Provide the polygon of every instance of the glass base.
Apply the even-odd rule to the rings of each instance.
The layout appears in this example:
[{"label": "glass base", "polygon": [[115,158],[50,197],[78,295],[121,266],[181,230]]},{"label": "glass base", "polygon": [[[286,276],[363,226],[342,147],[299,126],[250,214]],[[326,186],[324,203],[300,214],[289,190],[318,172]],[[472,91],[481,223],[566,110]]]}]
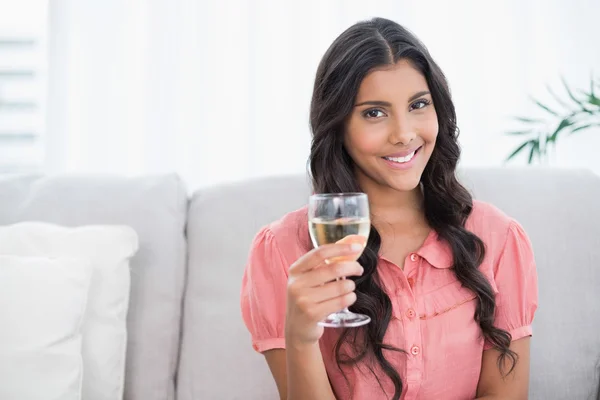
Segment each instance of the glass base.
[{"label": "glass base", "polygon": [[367,324],[372,320],[367,315],[353,313],[349,311],[344,311],[333,313],[331,314],[322,321],[318,322],[319,326],[334,328],[339,328],[356,327],[361,326]]}]

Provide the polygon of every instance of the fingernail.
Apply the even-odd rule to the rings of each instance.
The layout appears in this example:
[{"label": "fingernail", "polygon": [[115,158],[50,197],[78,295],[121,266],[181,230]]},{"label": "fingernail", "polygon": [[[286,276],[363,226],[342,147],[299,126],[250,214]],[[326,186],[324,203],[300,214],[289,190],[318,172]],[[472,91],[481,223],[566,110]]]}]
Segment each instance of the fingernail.
[{"label": "fingernail", "polygon": [[357,243],[353,243],[351,246],[351,250],[357,252],[355,251],[359,251],[363,249],[363,246],[361,244]]}]

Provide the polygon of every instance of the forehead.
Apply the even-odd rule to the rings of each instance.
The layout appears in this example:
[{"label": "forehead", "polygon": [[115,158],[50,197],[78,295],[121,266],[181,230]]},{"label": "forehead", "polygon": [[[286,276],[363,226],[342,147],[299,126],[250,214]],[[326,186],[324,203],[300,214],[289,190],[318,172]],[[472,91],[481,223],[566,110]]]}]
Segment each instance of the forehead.
[{"label": "forehead", "polygon": [[393,99],[401,101],[407,99],[415,93],[421,91],[428,90],[428,86],[425,77],[408,61],[403,59],[398,61],[395,65],[388,66],[371,71],[362,81],[357,96],[357,102],[372,100],[386,100],[392,102]]}]

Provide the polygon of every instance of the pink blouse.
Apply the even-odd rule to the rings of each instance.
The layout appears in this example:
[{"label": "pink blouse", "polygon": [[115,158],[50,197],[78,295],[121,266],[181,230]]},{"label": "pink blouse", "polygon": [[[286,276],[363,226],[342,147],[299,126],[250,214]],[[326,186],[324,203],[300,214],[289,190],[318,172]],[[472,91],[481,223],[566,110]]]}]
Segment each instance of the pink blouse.
[{"label": "pink blouse", "polygon": [[[461,286],[452,269],[452,252],[447,242],[440,240],[433,230],[419,250],[407,256],[403,270],[381,256],[377,267],[381,282],[393,305],[392,317],[383,341],[404,350],[408,353],[385,351],[386,357],[399,373],[404,384],[402,399],[474,399],[480,374],[483,350],[492,347],[484,342],[480,327],[474,319],[476,304],[475,295]],[[296,260],[312,248],[308,234],[306,207],[288,214],[261,230],[254,239],[242,284],[241,305],[244,321],[251,335],[254,349],[259,352],[277,348],[285,348],[284,331],[288,267]],[[537,275],[531,244],[526,234],[518,223],[490,204],[475,201],[473,211],[466,224],[466,228],[482,239],[486,247],[485,259],[479,268],[488,279],[496,295],[495,326],[510,332],[514,341],[532,334],[531,326],[538,300]],[[384,391],[369,370],[356,366],[343,368],[349,381],[347,383],[336,364],[333,349],[338,334],[335,329],[326,328],[320,344],[327,372],[336,397],[340,399],[390,399],[394,392],[393,384],[382,371],[377,372]]]}]

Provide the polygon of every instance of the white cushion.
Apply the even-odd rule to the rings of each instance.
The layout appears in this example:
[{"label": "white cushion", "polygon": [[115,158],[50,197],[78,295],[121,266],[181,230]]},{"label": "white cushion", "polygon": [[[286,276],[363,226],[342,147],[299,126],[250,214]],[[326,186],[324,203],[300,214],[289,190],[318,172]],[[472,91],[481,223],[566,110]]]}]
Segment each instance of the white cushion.
[{"label": "white cushion", "polygon": [[73,400],[81,399],[82,364],[81,349],[82,336],[81,331],[93,267],[89,261],[80,259],[4,256],[0,254],[0,399],[13,399],[42,400],[50,399]]},{"label": "white cushion", "polygon": [[86,226],[74,228],[39,222],[23,222],[0,228],[0,254],[55,257],[77,257],[91,260],[93,271],[88,308],[84,321],[82,351],[84,367],[83,380],[83,399],[88,400],[122,400],[123,394],[127,334],[126,321],[129,298],[130,282],[129,259],[137,252],[138,240],[136,232],[128,226]]}]

